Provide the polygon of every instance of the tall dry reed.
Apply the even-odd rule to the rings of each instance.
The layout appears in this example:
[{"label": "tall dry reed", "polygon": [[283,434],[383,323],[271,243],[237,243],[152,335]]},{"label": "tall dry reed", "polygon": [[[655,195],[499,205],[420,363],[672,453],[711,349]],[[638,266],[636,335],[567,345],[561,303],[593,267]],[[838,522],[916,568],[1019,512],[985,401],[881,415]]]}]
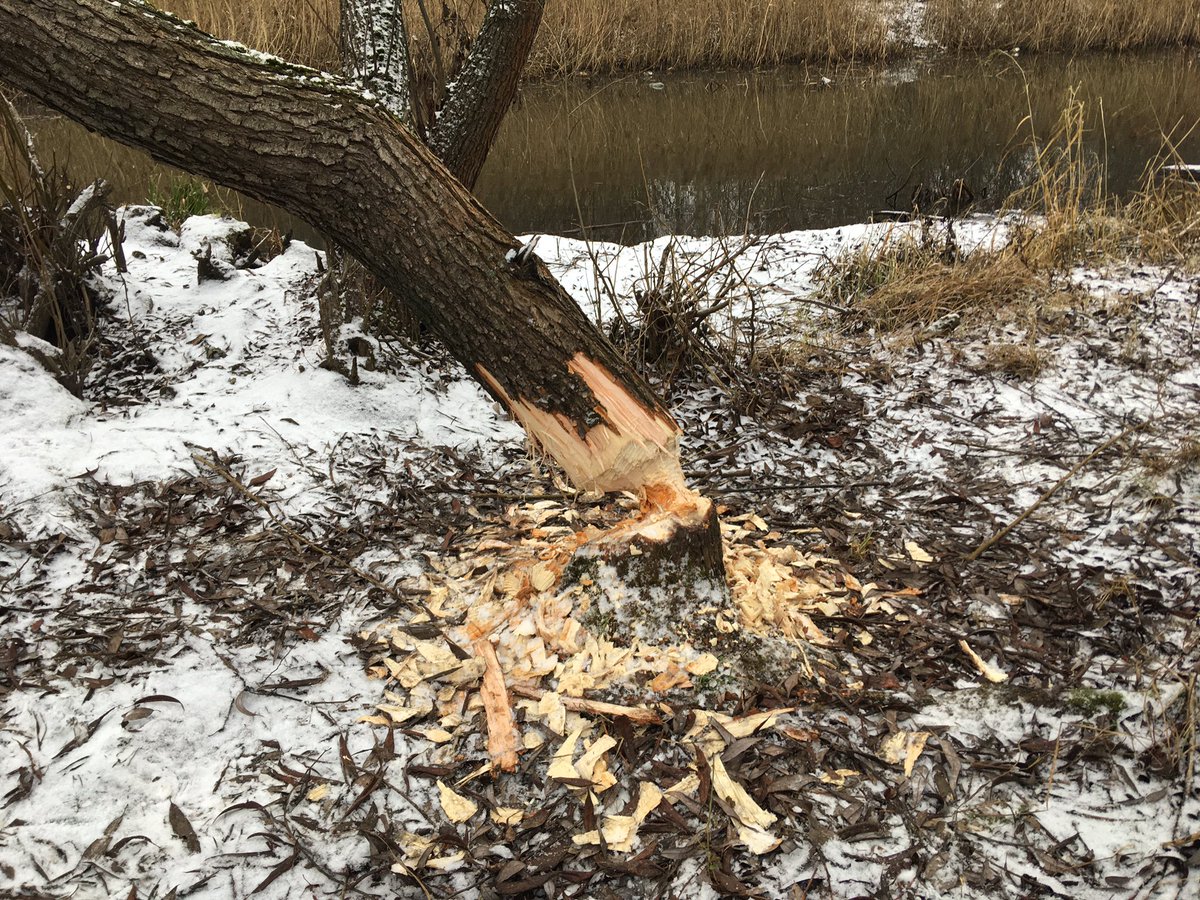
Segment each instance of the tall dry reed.
[{"label": "tall dry reed", "polygon": [[[536,78],[578,72],[608,73],[649,68],[748,67],[803,60],[879,59],[889,53],[888,30],[877,0],[730,0],[720,3],[701,3],[694,0],[550,0],[528,72]],[[160,6],[219,36],[310,65],[326,68],[337,65],[338,0],[307,0],[282,5],[275,0],[157,0]],[[447,0],[446,7],[470,28],[480,22],[484,4],[478,0]],[[415,0],[409,0],[412,36],[419,56],[429,44]],[[426,3],[427,8],[440,19],[442,5]]]},{"label": "tall dry reed", "polygon": [[[880,0],[725,0],[719,3],[695,0],[550,0],[528,71],[534,78],[581,72],[604,73],[669,68],[753,67],[800,61],[876,60],[910,51],[889,34],[888,5]],[[1157,0],[1151,4],[1124,0],[928,0],[925,30],[935,43],[957,51],[1021,48],[1031,50],[1126,49],[1200,43],[1200,4],[1193,0]],[[161,6],[220,36],[320,68],[337,66],[338,0],[304,0],[283,5],[276,0],[157,0]],[[471,31],[482,18],[484,0],[425,1],[432,18],[440,20],[443,6]],[[428,54],[429,41],[416,0],[408,0],[416,57]],[[438,39],[446,53],[455,45],[445,24]]]},{"label": "tall dry reed", "polygon": [[1200,4],[1195,0],[1154,0],[1150,3],[1131,0],[985,0],[929,0],[926,23],[928,34],[938,43],[955,51],[974,51],[1020,47],[1024,50],[1076,52],[1095,49],[1124,50],[1200,43]]}]

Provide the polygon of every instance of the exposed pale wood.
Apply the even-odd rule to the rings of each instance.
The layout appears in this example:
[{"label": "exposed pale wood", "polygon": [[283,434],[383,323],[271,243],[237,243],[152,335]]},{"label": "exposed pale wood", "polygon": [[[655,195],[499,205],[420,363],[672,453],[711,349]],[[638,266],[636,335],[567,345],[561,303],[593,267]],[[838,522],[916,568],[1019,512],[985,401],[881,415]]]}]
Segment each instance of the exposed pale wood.
[{"label": "exposed pale wood", "polygon": [[[626,706],[562,695],[560,699],[567,710],[589,715],[626,718],[637,724],[648,725],[661,723],[661,715],[647,708]],[[526,698],[540,701],[545,692],[519,684],[513,684],[512,693]]]},{"label": "exposed pale wood", "polygon": [[503,673],[494,648],[490,640],[483,638],[474,643],[475,654],[484,661],[485,668],[480,693],[484,704],[487,730],[487,744],[493,767],[509,772],[514,771],[518,763],[517,748],[517,728],[505,685]]},{"label": "exposed pale wood", "polygon": [[679,427],[662,408],[648,408],[637,398],[629,394],[604,367],[580,353],[568,363],[568,369],[590,388],[596,401],[595,412],[600,421],[583,432],[570,418],[524,399],[509,397],[501,384],[484,365],[476,365],[480,378],[498,394],[537,443],[564,468],[572,482],[583,489],[602,492],[622,490],[643,491],[649,486],[659,486],[663,489],[686,492],[678,451]]},{"label": "exposed pale wood", "polygon": [[[536,257],[511,262],[519,246],[411,132],[345,81],[221,43],[139,0],[0,0],[0,79],[107,136],[141,148],[162,161],[218,181],[287,210],[315,226],[357,257],[382,283],[417,314],[472,373],[489,373],[484,383],[518,415],[532,408],[547,414],[563,434],[586,435],[603,422],[598,449],[615,445],[602,462],[580,467],[571,454],[589,451],[585,442],[543,440],[550,454],[564,453],[567,471],[585,474],[581,486],[609,490],[658,475],[679,479],[675,424],[647,385],[600,335]],[[619,447],[628,441],[642,446],[634,461]]]}]

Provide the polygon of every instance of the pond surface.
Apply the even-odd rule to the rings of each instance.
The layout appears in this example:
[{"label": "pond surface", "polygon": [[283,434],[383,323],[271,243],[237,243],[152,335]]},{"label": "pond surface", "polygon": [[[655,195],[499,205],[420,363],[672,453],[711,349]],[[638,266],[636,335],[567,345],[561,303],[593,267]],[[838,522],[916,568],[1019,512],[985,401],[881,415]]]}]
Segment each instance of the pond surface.
[{"label": "pond surface", "polygon": [[[1086,125],[1082,144],[1090,159],[1105,170],[1111,191],[1123,194],[1135,188],[1169,134],[1185,162],[1200,163],[1200,52],[1192,50],[1143,55],[1093,55],[1074,60],[1048,55],[1013,60],[1007,56],[910,64],[895,69],[827,71],[797,68],[758,73],[642,74],[608,82],[578,78],[526,87],[509,117],[477,188],[481,199],[512,231],[581,234],[633,242],[672,232],[699,234],[826,227],[864,221],[886,209],[910,209],[915,191],[938,196],[961,178],[976,199],[976,209],[994,210],[1031,175],[1034,157],[1029,137],[1049,138],[1072,97],[1084,103]],[[61,120],[44,118],[33,122],[44,155],[52,149],[84,178],[103,176],[114,182],[120,201],[143,201],[154,189],[163,194],[176,173]],[[218,202],[256,223],[290,225],[277,211],[223,194]]]}]

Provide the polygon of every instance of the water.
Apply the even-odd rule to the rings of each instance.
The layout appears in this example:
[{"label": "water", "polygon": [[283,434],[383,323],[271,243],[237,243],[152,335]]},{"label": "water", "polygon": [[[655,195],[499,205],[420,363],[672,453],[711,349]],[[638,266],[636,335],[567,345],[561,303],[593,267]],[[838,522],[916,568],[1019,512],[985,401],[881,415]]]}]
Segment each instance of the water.
[{"label": "water", "polygon": [[[961,177],[984,209],[995,210],[1028,176],[1033,153],[1021,149],[1033,133],[1049,138],[1074,88],[1087,113],[1086,151],[1107,169],[1110,189],[1123,194],[1137,187],[1149,160],[1160,151],[1164,131],[1181,137],[1200,120],[1200,53],[1193,51],[1140,56],[1101,55],[1077,60],[1048,56],[1025,59],[954,60],[890,71],[836,74],[794,70],[755,74],[641,76],[602,86],[575,80],[525,90],[522,105],[511,115],[477,190],[481,198],[514,232],[571,232],[583,223],[604,236],[639,240],[667,233],[707,234],[728,231],[815,228],[864,221],[881,209],[910,207],[913,193],[923,185],[937,195]],[[1199,128],[1183,139],[1178,148],[1188,162],[1200,162]]]},{"label": "water", "polygon": [[[1072,95],[1086,105],[1085,151],[1106,171],[1110,189],[1121,195],[1137,187],[1148,162],[1161,150],[1163,133],[1172,135],[1185,162],[1200,163],[1200,55],[1190,50],[1144,55],[1093,55],[1077,59],[1046,55],[1014,61],[1006,56],[916,64],[879,71],[788,69],[759,73],[643,74],[609,82],[575,79],[526,87],[506,123],[477,188],[480,198],[512,231],[581,234],[633,243],[666,233],[702,234],[826,227],[866,220],[884,209],[909,208],[915,191],[938,195],[960,178],[975,196],[977,209],[994,210],[1029,176],[1033,155],[1027,144],[1032,133],[1048,138]],[[104,176],[114,183],[119,201],[143,201],[158,183],[160,192],[179,174],[59,119],[39,118],[32,123],[40,145],[70,163],[81,179]],[[277,225],[312,239],[310,231],[277,211],[214,189],[215,202],[258,224]]]}]

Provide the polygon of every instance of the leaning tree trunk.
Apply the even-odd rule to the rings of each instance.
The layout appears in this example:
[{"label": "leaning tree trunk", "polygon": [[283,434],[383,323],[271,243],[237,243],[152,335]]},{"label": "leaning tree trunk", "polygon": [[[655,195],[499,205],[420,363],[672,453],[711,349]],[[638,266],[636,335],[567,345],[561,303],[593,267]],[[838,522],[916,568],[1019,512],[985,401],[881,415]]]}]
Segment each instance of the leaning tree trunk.
[{"label": "leaning tree trunk", "polygon": [[[680,466],[677,425],[650,389],[591,324],[536,257],[523,251],[421,141],[374,101],[337,78],[224,44],[139,0],[0,0],[0,79],[102,134],[139,148],[166,163],[200,174],[285,209],[323,231],[360,260],[388,288],[409,303],[474,377],[508,408],[535,440],[582,490],[639,492],[647,504],[647,526],[627,537],[681,548],[666,557],[708,567],[707,577],[721,585],[719,539],[712,503],[686,488]],[[662,578],[676,577],[665,565]]]}]

